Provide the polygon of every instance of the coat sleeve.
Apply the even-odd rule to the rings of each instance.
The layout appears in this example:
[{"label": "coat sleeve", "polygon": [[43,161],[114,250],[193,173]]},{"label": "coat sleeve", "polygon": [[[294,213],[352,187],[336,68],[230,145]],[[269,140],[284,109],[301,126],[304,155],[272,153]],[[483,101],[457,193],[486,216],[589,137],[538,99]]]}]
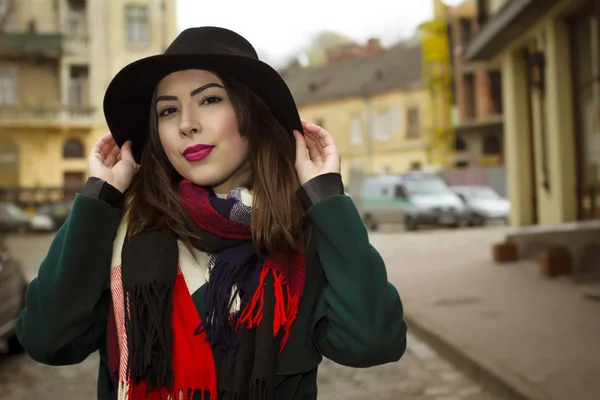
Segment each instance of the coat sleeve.
[{"label": "coat sleeve", "polygon": [[26,305],[16,322],[16,332],[21,343],[31,358],[41,363],[52,365],[68,365],[82,362],[90,354],[98,349],[105,337],[110,300],[109,280],[113,238],[118,227],[121,211],[98,199],[77,194],[71,214],[56,235],[45,258],[41,264],[38,274],[29,285],[26,295]]},{"label": "coat sleeve", "polygon": [[329,197],[315,204],[308,209],[308,214],[313,222],[317,254],[322,264],[326,282],[312,321],[315,345],[324,356],[339,364],[354,367],[369,367],[399,360],[405,351],[407,327],[403,317],[403,308],[397,289],[387,281],[386,267],[382,258],[376,249],[370,244],[367,231],[353,202],[348,196],[339,194]]}]

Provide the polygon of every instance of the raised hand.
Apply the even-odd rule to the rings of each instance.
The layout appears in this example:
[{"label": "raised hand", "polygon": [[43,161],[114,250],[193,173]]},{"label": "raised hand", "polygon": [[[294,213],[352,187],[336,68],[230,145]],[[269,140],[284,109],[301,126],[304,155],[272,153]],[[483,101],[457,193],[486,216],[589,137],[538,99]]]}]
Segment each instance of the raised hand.
[{"label": "raised hand", "polygon": [[339,155],[331,134],[324,129],[307,121],[303,121],[304,136],[299,131],[294,131],[294,135],[296,140],[296,161],[295,166],[301,185],[303,185],[310,180],[317,176],[329,173],[340,173],[341,168],[341,164]]},{"label": "raised hand", "polygon": [[125,192],[130,185],[133,177],[139,168],[132,155],[131,148],[131,141],[126,142],[120,149],[110,133],[103,136],[93,147],[88,159],[88,171],[90,177],[96,177],[104,180],[123,193]]}]

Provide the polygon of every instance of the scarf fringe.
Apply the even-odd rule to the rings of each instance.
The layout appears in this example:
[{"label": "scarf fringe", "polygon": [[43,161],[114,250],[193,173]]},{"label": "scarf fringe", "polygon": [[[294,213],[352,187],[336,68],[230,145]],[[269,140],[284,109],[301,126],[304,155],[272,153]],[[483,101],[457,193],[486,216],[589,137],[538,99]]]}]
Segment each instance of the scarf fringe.
[{"label": "scarf fringe", "polygon": [[258,286],[251,300],[245,308],[240,313],[236,325],[237,330],[243,324],[247,325],[249,330],[261,324],[263,316],[264,298],[264,290],[265,280],[268,274],[272,272],[275,297],[275,312],[273,320],[273,336],[276,337],[283,329],[283,334],[279,352],[281,353],[290,335],[291,327],[297,316],[300,300],[300,296],[292,295],[290,288],[283,274],[272,269],[264,267],[261,273]]},{"label": "scarf fringe", "polygon": [[274,391],[271,385],[267,382],[263,380],[256,380],[250,383],[249,394],[249,400],[272,400]]},{"label": "scarf fringe", "polygon": [[138,285],[125,289],[125,328],[127,333],[128,351],[129,356],[127,368],[127,376],[131,376],[134,380],[147,379],[151,389],[155,387],[162,387],[171,388],[173,384],[173,374],[171,361],[173,341],[173,332],[170,325],[161,324],[161,321],[172,321],[173,285],[154,281],[144,285]]},{"label": "scarf fringe", "polygon": [[[221,396],[215,396],[210,390],[197,388],[179,389],[168,390],[164,389],[148,391],[146,386],[144,383],[136,384],[132,382],[128,383],[120,383],[119,390],[118,400],[136,400],[140,399],[149,400],[200,400],[217,399]],[[199,393],[200,397],[193,397]]]}]

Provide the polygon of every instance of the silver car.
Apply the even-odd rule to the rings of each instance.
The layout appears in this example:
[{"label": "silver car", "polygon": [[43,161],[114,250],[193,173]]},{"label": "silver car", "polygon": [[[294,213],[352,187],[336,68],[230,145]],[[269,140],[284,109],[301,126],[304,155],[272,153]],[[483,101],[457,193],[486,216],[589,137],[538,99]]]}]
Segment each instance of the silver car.
[{"label": "silver car", "polygon": [[501,196],[490,186],[478,185],[472,186],[452,186],[451,188],[463,201],[470,211],[470,219],[469,224],[472,226],[481,226],[490,221],[501,221],[507,224],[510,211],[510,202]]}]

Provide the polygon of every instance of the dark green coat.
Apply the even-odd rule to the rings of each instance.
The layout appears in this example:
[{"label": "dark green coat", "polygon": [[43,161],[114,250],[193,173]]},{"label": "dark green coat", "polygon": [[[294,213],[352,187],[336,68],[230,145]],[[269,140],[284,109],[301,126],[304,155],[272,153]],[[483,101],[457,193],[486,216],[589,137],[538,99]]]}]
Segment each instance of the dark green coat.
[{"label": "dark green coat", "polygon": [[[299,312],[287,345],[280,359],[276,378],[275,400],[317,399],[316,379],[318,366],[324,356],[340,364],[353,367],[369,367],[399,360],[406,348],[406,328],[401,301],[395,288],[388,282],[384,263],[378,252],[369,244],[368,234],[351,199],[344,195],[334,195],[317,202],[307,210],[315,228],[314,244],[307,254],[307,284]],[[80,363],[98,349],[100,354],[98,399],[116,399],[116,393],[109,376],[106,342],[107,316],[111,299],[109,281],[113,241],[122,212],[99,199],[77,194],[71,215],[55,237],[35,279],[31,283],[27,292],[26,305],[17,322],[17,334],[30,357],[41,363],[52,365],[70,365]],[[198,309],[202,307],[204,285],[192,295]]]}]

